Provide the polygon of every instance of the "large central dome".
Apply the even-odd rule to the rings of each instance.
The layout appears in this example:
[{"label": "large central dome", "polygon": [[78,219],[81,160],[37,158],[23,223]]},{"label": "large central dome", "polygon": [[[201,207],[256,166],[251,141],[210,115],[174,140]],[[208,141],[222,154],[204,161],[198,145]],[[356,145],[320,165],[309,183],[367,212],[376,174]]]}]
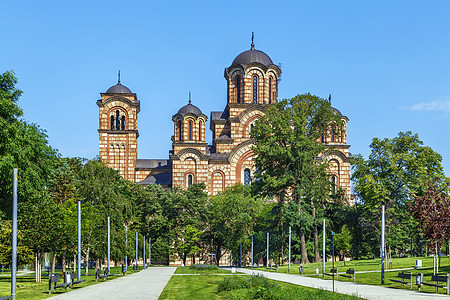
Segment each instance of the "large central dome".
[{"label": "large central dome", "polygon": [[233,64],[239,64],[243,66],[245,66],[251,63],[260,63],[267,67],[274,64],[273,63],[270,57],[265,53],[259,50],[255,50],[253,46],[252,49],[245,51],[241,53],[234,59]]}]

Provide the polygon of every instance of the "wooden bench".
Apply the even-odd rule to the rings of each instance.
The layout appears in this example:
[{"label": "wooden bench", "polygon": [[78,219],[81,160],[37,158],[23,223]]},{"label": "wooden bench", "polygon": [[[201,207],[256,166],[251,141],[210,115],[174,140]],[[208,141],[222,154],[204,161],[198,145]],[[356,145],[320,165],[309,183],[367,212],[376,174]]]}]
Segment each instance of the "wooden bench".
[{"label": "wooden bench", "polygon": [[[449,293],[449,274],[435,274],[437,275],[432,275],[431,280],[431,281],[436,282],[434,283],[420,282],[422,283],[418,285],[419,292],[420,290],[421,285],[432,286],[434,286],[436,289],[436,293],[438,292],[438,288],[442,288],[446,289],[448,295]],[[441,283],[445,283],[445,285],[443,284],[439,284]]]},{"label": "wooden bench", "polygon": [[136,272],[140,270],[140,267],[138,266],[133,265],[133,272]]},{"label": "wooden bench", "polygon": [[272,265],[268,264],[270,265],[266,268],[269,270],[274,270],[278,271],[278,265],[274,264],[276,265]]},{"label": "wooden bench", "polygon": [[412,289],[412,272],[401,272],[396,276],[402,280],[394,279],[389,279],[389,280],[394,282],[401,283],[403,288],[404,283],[405,284],[409,284],[411,289]]},{"label": "wooden bench", "polygon": [[326,273],[323,275],[333,276],[335,275],[337,279],[339,278],[338,269],[339,268],[334,268],[336,269],[330,269],[330,273]]},{"label": "wooden bench", "polygon": [[12,299],[12,296],[8,296],[4,297],[0,297],[0,300],[5,300]]},{"label": "wooden bench", "polygon": [[81,280],[82,279],[78,280],[77,281],[78,277],[78,274],[75,272],[69,272],[71,280],[71,286],[72,288],[74,284],[78,284],[86,281],[85,279]]},{"label": "wooden bench", "polygon": [[345,274],[341,274],[342,277],[347,277],[345,278],[353,279],[354,282],[357,282],[355,281],[356,276],[355,275],[356,273],[354,268],[351,268],[347,270]]},{"label": "wooden bench", "polygon": [[[70,282],[65,283],[57,284],[61,279],[61,275],[55,273],[51,273],[49,277],[49,294],[51,294],[51,289],[56,290],[56,288],[65,287],[67,291],[69,288]],[[54,283],[54,285],[52,288],[52,283]]]}]

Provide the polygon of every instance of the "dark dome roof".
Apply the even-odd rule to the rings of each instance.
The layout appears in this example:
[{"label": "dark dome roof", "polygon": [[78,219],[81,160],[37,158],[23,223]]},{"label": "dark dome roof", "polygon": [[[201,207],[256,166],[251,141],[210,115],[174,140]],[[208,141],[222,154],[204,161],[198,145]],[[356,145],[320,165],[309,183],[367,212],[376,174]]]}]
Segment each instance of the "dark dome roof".
[{"label": "dark dome roof", "polygon": [[190,103],[186,105],[179,109],[178,113],[176,114],[180,114],[183,116],[190,113],[196,115],[197,117],[201,115],[203,115],[202,114],[201,110],[197,107],[193,105],[189,102]]},{"label": "dark dome roof", "polygon": [[243,66],[245,66],[251,63],[255,62],[260,63],[267,67],[274,64],[273,63],[270,57],[265,53],[261,51],[257,50],[255,50],[252,46],[252,49],[250,50],[245,51],[240,54],[234,59],[233,64],[239,64]]},{"label": "dark dome roof", "polygon": [[333,107],[331,107],[332,110],[334,114],[340,116],[338,117],[342,117],[343,116],[341,112],[337,109]]},{"label": "dark dome roof", "polygon": [[132,92],[130,89],[123,85],[119,83],[115,85],[110,87],[106,92],[106,93],[115,94],[131,94]]}]

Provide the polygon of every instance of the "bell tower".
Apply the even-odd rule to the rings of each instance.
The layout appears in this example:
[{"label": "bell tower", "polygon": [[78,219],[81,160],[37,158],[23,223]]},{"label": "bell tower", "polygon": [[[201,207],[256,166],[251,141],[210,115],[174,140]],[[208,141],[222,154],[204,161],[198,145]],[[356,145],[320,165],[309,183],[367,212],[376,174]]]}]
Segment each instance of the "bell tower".
[{"label": "bell tower", "polygon": [[137,127],[137,119],[140,108],[140,102],[137,98],[136,94],[132,93],[130,89],[120,83],[120,72],[119,70],[118,83],[110,87],[105,93],[101,93],[101,99],[96,102],[99,108],[99,155],[102,161],[109,166],[119,171],[120,175],[125,179],[136,182],[135,173],[137,155],[137,139],[139,135]]}]

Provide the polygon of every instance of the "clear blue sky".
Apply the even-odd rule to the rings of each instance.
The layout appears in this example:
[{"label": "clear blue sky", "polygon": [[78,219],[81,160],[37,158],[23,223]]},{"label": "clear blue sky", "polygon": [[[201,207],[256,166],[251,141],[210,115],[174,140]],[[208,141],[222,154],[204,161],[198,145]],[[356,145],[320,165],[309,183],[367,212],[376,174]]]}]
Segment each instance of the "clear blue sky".
[{"label": "clear blue sky", "polygon": [[255,48],[266,52],[276,64],[282,63],[282,80],[280,84],[280,98],[290,98],[297,94],[309,92],[325,98],[332,93],[332,104],[350,119],[348,126],[348,140],[353,154],[359,153],[367,157],[372,137],[395,137],[399,131],[411,131],[418,134],[425,144],[442,154],[446,173],[450,176],[450,139],[448,133],[450,117],[450,1],[323,1],[19,1],[3,2],[0,11],[0,25],[2,29],[2,44],[0,48],[0,72],[13,69],[19,79],[18,87],[25,92],[18,103],[24,110],[24,118],[39,125],[47,131],[51,145],[65,156],[95,157],[98,153],[98,109],[96,102],[109,87],[117,83],[117,70],[121,70],[123,84],[136,93],[140,102],[138,158],[168,158],[173,128],[171,117],[188,101],[188,92],[192,91],[192,100],[208,117],[211,111],[223,110],[226,104],[226,82],[223,76],[224,71],[238,54],[250,48],[251,31],[255,32]]}]

